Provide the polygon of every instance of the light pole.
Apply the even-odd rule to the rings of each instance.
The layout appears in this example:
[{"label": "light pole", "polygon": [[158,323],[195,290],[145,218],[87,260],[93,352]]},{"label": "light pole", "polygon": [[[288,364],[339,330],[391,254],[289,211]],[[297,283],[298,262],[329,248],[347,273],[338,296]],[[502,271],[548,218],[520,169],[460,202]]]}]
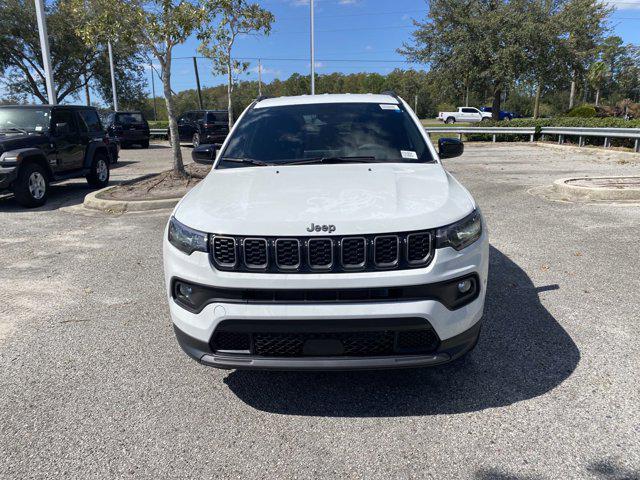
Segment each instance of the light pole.
[{"label": "light pole", "polygon": [[44,70],[45,70],[45,79],[47,92],[49,103],[53,105],[57,104],[56,92],[54,87],[53,76],[51,65],[49,46],[44,5],[43,0],[35,0],[35,4],[41,49],[42,53]]},{"label": "light pole", "polygon": [[118,109],[116,87],[114,67],[112,48],[111,42],[109,40],[108,45],[108,52],[110,65],[111,79],[113,99],[113,108],[117,113]]},{"label": "light pole", "polygon": [[311,68],[311,95],[315,95],[315,63],[314,40],[314,0],[310,0],[310,46]]}]

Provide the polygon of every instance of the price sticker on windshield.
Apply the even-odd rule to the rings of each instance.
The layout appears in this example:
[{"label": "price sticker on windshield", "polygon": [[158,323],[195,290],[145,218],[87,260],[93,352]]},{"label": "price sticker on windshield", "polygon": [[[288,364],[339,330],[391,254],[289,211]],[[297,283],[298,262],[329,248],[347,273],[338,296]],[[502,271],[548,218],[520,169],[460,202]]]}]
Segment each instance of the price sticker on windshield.
[{"label": "price sticker on windshield", "polygon": [[398,105],[394,104],[379,104],[381,109],[386,110],[400,111],[400,107]]},{"label": "price sticker on windshield", "polygon": [[406,151],[402,150],[400,151],[402,158],[407,159],[412,159],[417,160],[418,158],[417,153],[414,151]]}]

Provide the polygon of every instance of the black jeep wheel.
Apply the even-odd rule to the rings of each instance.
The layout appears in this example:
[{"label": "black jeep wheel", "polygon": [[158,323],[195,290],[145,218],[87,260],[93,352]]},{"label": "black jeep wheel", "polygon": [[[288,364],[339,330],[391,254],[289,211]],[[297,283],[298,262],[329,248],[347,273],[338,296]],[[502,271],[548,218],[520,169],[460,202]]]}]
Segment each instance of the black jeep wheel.
[{"label": "black jeep wheel", "polygon": [[148,139],[143,141],[140,144],[143,149],[145,149],[149,148],[149,144],[150,142]]},{"label": "black jeep wheel", "polygon": [[42,165],[35,163],[29,163],[21,167],[18,177],[13,188],[14,195],[19,204],[31,208],[41,206],[46,202],[49,190],[49,183],[47,173],[45,169]]},{"label": "black jeep wheel", "polygon": [[105,188],[108,184],[110,175],[109,162],[105,154],[101,152],[97,152],[94,156],[89,174],[86,177],[88,184],[93,187],[100,188]]}]

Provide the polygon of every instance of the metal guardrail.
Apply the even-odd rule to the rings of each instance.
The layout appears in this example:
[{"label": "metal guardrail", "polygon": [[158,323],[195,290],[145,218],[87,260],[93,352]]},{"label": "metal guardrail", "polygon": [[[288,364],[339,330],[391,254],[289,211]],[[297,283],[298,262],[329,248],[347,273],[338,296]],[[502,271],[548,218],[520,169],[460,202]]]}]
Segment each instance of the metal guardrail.
[{"label": "metal guardrail", "polygon": [[[635,140],[634,149],[635,152],[640,152],[640,128],[609,128],[595,127],[591,128],[587,127],[542,127],[540,130],[541,140],[544,140],[546,135],[558,136],[558,143],[562,145],[566,136],[578,136],[579,140],[579,146],[585,146],[585,137],[597,137],[604,138],[604,148],[611,147],[610,138],[626,138]],[[493,143],[496,141],[496,136],[502,134],[514,134],[529,135],[529,141],[534,142],[536,131],[534,127],[457,127],[443,126],[441,127],[423,127],[427,133],[451,133],[458,134],[459,138],[464,134],[491,134]]]},{"label": "metal guardrail", "polygon": [[535,127],[452,127],[445,126],[441,127],[423,127],[427,133],[455,133],[461,138],[463,134],[491,134],[493,143],[496,141],[496,136],[500,134],[505,134],[528,135],[530,142],[534,141],[535,132]]},{"label": "metal guardrail", "polygon": [[564,143],[565,136],[579,136],[578,146],[585,146],[585,137],[597,137],[604,138],[604,147],[607,148],[611,145],[610,138],[620,138],[635,139],[634,152],[640,152],[640,128],[629,128],[575,127],[542,127],[540,131],[541,136],[541,140],[545,140],[545,135],[557,135],[559,144]]},{"label": "metal guardrail", "polygon": [[165,127],[164,129],[160,128],[155,128],[157,129],[150,129],[150,135],[153,137],[166,137],[167,135],[167,130]]}]

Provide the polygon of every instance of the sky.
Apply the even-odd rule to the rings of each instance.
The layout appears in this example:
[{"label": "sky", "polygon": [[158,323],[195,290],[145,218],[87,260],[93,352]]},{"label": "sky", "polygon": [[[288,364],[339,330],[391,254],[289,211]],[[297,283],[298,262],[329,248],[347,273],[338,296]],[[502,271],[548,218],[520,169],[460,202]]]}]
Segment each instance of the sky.
[{"label": "sky", "polygon": [[[404,41],[409,41],[413,30],[412,19],[425,19],[427,9],[425,0],[315,0],[316,70],[318,74],[336,72],[351,73],[365,71],[385,74],[396,68],[424,68],[419,65],[407,63],[396,51]],[[247,58],[251,63],[248,75],[243,75],[244,79],[257,80],[257,58],[262,58],[263,81],[269,82],[275,78],[285,79],[295,72],[308,74],[310,66],[309,55],[309,0],[258,0],[259,4],[273,13],[276,19],[269,37],[246,37],[238,39],[233,56]],[[616,8],[611,20],[612,33],[621,36],[626,43],[640,44],[640,0],[610,0]],[[192,56],[197,56],[198,40],[193,36],[184,44],[175,48],[172,81],[173,91],[179,91],[196,87]],[[201,87],[223,84],[226,78],[212,75],[210,60],[199,58],[198,63]],[[159,82],[156,76],[156,92],[159,96]]]}]

